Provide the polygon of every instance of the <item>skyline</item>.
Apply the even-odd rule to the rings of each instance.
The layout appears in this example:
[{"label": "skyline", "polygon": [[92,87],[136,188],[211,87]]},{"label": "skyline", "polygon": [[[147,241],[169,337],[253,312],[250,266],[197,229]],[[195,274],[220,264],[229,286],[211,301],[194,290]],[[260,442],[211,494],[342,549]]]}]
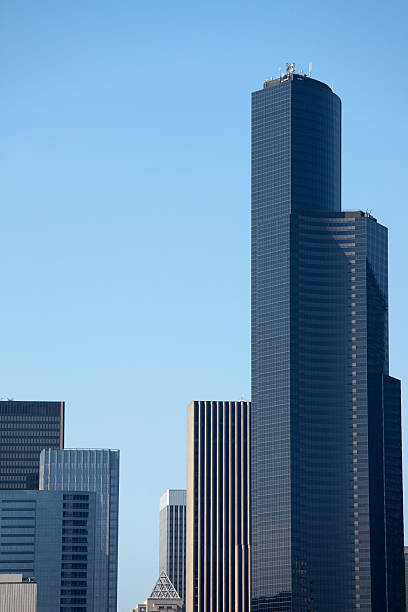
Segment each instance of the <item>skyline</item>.
[{"label": "skyline", "polygon": [[[181,2],[172,14],[159,2],[163,15],[125,3],[121,14],[107,6],[96,16],[91,2],[83,9],[25,5],[24,17],[7,1],[1,17],[2,55],[12,60],[3,68],[4,88],[1,155],[5,174],[2,240],[4,325],[1,338],[8,351],[2,361],[2,394],[21,400],[65,400],[67,417],[66,446],[120,448],[122,452],[119,611],[143,599],[158,575],[158,500],[164,489],[185,487],[185,420],[187,403],[198,398],[249,398],[249,95],[288,60],[305,69],[313,61],[312,76],[332,84],[343,101],[343,209],[367,208],[390,229],[390,370],[402,380],[406,407],[405,345],[404,226],[407,216],[402,185],[405,154],[403,121],[394,129],[393,117],[403,117],[407,81],[383,90],[383,76],[395,70],[395,60],[404,60],[400,39],[404,23],[402,2],[393,16],[372,6],[370,12],[350,4],[337,15],[329,9],[309,12],[294,3],[293,31],[265,41],[262,20],[285,22],[289,18],[284,7],[267,8],[262,2],[259,16],[240,6],[232,16],[224,5],[216,14],[214,4],[195,13]],[[153,457],[144,430],[179,442],[166,466]],[[133,525],[134,506],[142,494],[144,503],[137,513],[144,532]],[[213,347],[229,346],[235,359],[226,361]],[[305,36],[305,28],[316,34],[316,21],[323,24],[314,41]],[[145,473],[137,471],[148,456],[152,467]],[[110,421],[112,406],[123,418]],[[341,39],[340,32],[348,31],[347,45]],[[200,346],[192,363],[189,351]],[[248,45],[236,42],[247,33]],[[332,24],[335,16],[340,18],[335,33]],[[202,51],[211,32],[211,46]],[[143,28],[152,35],[137,37]],[[164,294],[167,308],[159,308]],[[220,245],[212,251],[205,245]]]}]

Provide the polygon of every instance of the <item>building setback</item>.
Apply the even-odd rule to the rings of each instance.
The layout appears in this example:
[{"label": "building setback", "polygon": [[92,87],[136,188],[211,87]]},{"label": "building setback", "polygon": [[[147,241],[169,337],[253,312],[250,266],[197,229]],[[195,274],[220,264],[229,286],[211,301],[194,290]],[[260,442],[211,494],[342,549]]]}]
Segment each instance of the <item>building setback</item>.
[{"label": "building setback", "polygon": [[[119,485],[119,451],[104,449],[67,449],[65,450],[45,450],[41,453],[40,462],[40,489],[45,491],[86,492],[94,492],[96,496],[95,509],[96,521],[94,557],[95,571],[93,587],[93,603],[95,612],[117,612],[118,541],[118,507]],[[64,578],[67,582],[66,598],[76,598],[75,585],[70,583],[72,566],[68,562]],[[75,525],[77,521],[73,520],[71,524]],[[86,570],[85,566],[82,571]]]},{"label": "building setback", "polygon": [[19,489],[38,489],[39,473],[39,459],[41,451],[45,448],[53,448],[62,449],[64,445],[64,415],[65,407],[64,402],[18,401],[11,400],[7,401],[0,401],[0,490]]},{"label": "building setback", "polygon": [[249,471],[250,403],[245,401],[232,402],[194,401],[187,408],[187,500],[186,555],[186,612],[231,611],[249,612]]},{"label": "building setback", "polygon": [[251,582],[252,612],[332,612],[358,610],[374,612],[401,612],[405,609],[402,510],[400,382],[388,375],[388,350],[387,230],[367,212],[341,212],[341,101],[326,84],[297,73],[290,64],[285,75],[267,82],[252,98],[252,352],[251,473]]},{"label": "building setback", "polygon": [[160,497],[160,526],[159,549],[159,572],[164,571],[174,586],[177,592],[183,601],[185,596],[185,570],[186,548],[186,490],[168,490]]}]

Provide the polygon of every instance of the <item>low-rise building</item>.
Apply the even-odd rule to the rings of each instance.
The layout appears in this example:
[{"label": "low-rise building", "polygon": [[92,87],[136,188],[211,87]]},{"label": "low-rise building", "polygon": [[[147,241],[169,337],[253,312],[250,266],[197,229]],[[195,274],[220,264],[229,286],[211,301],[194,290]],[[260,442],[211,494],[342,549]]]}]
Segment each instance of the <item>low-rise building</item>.
[{"label": "low-rise building", "polygon": [[177,591],[164,570],[162,570],[150,594],[144,604],[139,604],[131,612],[158,612],[159,610],[163,610],[177,612],[182,612],[184,608],[183,601],[180,597]]},{"label": "low-rise building", "polygon": [[31,579],[23,580],[23,574],[2,574],[0,577],[0,608],[1,612],[37,612],[37,584]]}]

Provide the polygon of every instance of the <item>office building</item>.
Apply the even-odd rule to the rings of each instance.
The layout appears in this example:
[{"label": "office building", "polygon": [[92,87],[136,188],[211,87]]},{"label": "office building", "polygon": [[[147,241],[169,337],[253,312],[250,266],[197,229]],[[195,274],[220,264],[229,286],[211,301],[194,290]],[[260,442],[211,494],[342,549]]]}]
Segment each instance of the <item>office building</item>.
[{"label": "office building", "polygon": [[38,612],[84,612],[100,612],[94,605],[94,584],[98,579],[95,566],[96,494],[88,492],[78,493],[55,491],[0,491],[0,575],[20,574],[25,581],[33,578],[38,585]]},{"label": "office building", "polygon": [[[119,468],[119,451],[102,449],[76,449],[56,450],[50,449],[42,451],[40,459],[40,489],[47,491],[63,491],[73,493],[86,492],[94,492],[96,496],[96,505],[95,509],[96,519],[94,564],[95,568],[93,588],[93,603],[95,612],[117,612],[118,520]],[[63,581],[71,581],[73,566],[70,562],[64,569]],[[78,523],[73,519],[73,526]],[[71,587],[67,586],[68,592]]]},{"label": "office building", "polygon": [[249,611],[249,471],[250,403],[245,401],[220,402],[214,401],[194,401],[187,408],[187,515],[186,540],[186,612],[197,612],[238,610],[244,612]]},{"label": "office building", "polygon": [[24,581],[21,574],[9,574],[7,575],[0,575],[0,610],[3,612],[37,612],[37,584],[33,581]]},{"label": "office building", "polygon": [[144,604],[138,604],[132,612],[159,612],[160,610],[164,610],[176,612],[182,612],[183,608],[183,602],[171,581],[164,570],[162,570],[150,594]]},{"label": "office building", "polygon": [[186,490],[168,490],[160,497],[160,520],[159,553],[159,571],[164,571],[176,589],[182,600],[184,600],[185,594],[185,566],[186,544]]},{"label": "office building", "polygon": [[64,402],[18,401],[0,401],[0,489],[6,490],[13,489],[38,489],[39,459],[41,451],[45,448],[54,448],[61,449],[64,445]]},{"label": "office building", "polygon": [[262,89],[252,94],[252,371],[251,446],[251,582],[252,612],[333,612],[359,610],[374,612],[402,612],[405,608],[402,517],[400,382],[388,374],[388,349],[387,230],[368,212],[341,212],[341,103],[330,87],[303,74],[296,74],[291,63],[282,77],[266,81]]},{"label": "office building", "polygon": [[408,612],[408,547],[404,546],[404,552],[405,572],[405,586],[406,604],[406,608],[407,612]]}]

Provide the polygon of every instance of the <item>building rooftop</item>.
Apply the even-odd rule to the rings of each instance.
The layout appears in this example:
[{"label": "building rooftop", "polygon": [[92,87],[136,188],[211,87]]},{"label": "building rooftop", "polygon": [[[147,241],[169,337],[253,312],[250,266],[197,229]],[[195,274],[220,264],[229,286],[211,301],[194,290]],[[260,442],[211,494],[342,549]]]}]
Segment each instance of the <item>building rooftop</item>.
[{"label": "building rooftop", "polygon": [[312,79],[311,74],[311,62],[309,65],[309,70],[307,74],[304,70],[300,70],[299,72],[295,72],[295,62],[291,62],[286,64],[286,68],[285,72],[280,72],[279,77],[271,77],[265,79],[263,85],[263,89],[265,89],[277,86],[287,81],[296,80],[310,80],[323,86],[328,88],[329,90],[333,91],[331,87],[325,83],[316,79]]},{"label": "building rooftop", "polygon": [[162,570],[157,581],[152,590],[148,598],[148,599],[165,600],[174,600],[181,599],[172,583],[164,570]]},{"label": "building rooftop", "polygon": [[186,489],[168,489],[160,496],[160,511],[167,506],[173,505],[184,506],[186,505]]}]

